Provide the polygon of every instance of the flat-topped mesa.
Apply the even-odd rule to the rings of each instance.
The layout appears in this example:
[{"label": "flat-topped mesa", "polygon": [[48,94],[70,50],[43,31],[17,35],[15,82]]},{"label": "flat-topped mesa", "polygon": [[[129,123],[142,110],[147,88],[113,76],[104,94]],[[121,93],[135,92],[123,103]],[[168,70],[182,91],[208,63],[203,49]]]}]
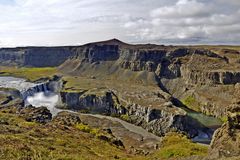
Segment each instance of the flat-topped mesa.
[{"label": "flat-topped mesa", "polygon": [[[222,57],[208,50],[204,49],[198,49],[183,47],[171,47],[155,45],[134,45],[126,44],[120,41],[116,40],[107,41],[87,44],[83,46],[75,47],[72,48],[73,56],[72,60],[79,60],[81,64],[84,63],[98,63],[106,61],[117,61],[113,63],[115,63],[120,67],[124,69],[128,69],[134,71],[146,71],[153,72],[158,71],[161,65],[169,65],[173,62],[176,60],[174,59],[184,57],[190,55],[196,55],[207,56],[207,57],[223,59]],[[60,68],[64,68],[64,65]]]},{"label": "flat-topped mesa", "polygon": [[[225,72],[225,68],[229,68],[229,66],[239,66],[237,62],[233,64],[229,64],[229,59],[208,49],[190,46],[191,47],[183,46],[169,46],[146,44],[135,45],[127,44],[116,39],[92,43],[80,46],[62,47],[33,47],[11,48],[0,49],[0,64],[39,67],[55,67],[60,65],[59,69],[65,72],[77,75],[81,73],[84,75],[84,71],[92,70],[91,74],[102,72],[104,72],[110,75],[122,69],[122,72],[126,70],[134,73],[143,71],[149,73],[154,73],[156,77],[169,79],[182,78],[188,82],[194,84],[235,84],[240,82],[239,73],[234,69],[229,69]],[[217,70],[222,69],[224,70],[222,71]]]}]

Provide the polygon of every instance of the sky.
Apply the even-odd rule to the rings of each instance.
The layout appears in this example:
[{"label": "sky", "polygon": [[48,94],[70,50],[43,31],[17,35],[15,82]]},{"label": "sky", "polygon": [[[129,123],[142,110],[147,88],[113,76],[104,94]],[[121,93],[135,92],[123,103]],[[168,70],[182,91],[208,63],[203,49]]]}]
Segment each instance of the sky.
[{"label": "sky", "polygon": [[46,0],[0,0],[0,47],[29,46],[50,46],[73,45],[79,45],[91,42],[116,38],[128,43],[145,43],[168,44],[227,44],[240,45],[240,0]]}]

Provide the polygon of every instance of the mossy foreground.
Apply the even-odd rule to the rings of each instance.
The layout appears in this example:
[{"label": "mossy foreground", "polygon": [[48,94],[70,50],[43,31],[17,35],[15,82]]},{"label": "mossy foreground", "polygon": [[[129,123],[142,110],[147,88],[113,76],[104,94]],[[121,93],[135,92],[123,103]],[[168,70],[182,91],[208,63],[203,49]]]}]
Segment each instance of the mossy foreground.
[{"label": "mossy foreground", "polygon": [[128,155],[124,149],[118,147],[111,144],[106,141],[100,139],[96,136],[94,131],[101,132],[95,129],[91,129],[85,126],[85,128],[88,128],[89,132],[78,127],[73,126],[71,127],[52,122],[45,124],[41,124],[34,122],[28,122],[23,119],[11,114],[1,112],[0,115],[0,159],[13,160],[17,160],[21,159],[24,160],[28,159],[39,160],[69,159],[73,160],[92,159],[96,160],[99,159],[113,159],[117,158],[124,159],[129,159],[133,158],[133,155]]},{"label": "mossy foreground", "polygon": [[118,159],[163,159],[185,157],[195,155],[205,155],[207,152],[207,147],[193,143],[185,137],[176,133],[168,135],[164,138],[159,150],[155,150],[152,154],[146,155],[141,155],[131,154],[122,147],[116,146],[109,141],[103,138],[104,136],[109,137],[99,129],[90,127],[81,123],[70,126],[60,122],[58,119],[45,124],[41,124],[36,122],[27,122],[23,116],[21,117],[15,114],[15,109],[2,109],[0,112],[0,159],[13,160],[27,160],[25,159],[34,160],[77,160]]},{"label": "mossy foreground", "polygon": [[183,135],[175,133],[170,133],[164,137],[162,142],[161,149],[158,151],[152,154],[149,159],[170,159],[168,158],[174,159],[193,156],[196,155],[198,155],[200,160],[201,155],[202,156],[206,156],[208,151],[208,147],[204,145],[200,145],[195,143],[192,143],[191,140],[187,139],[187,137]]},{"label": "mossy foreground", "polygon": [[37,80],[41,78],[47,78],[52,76],[57,73],[57,69],[53,67],[40,68],[36,68],[18,67],[5,67],[1,66],[0,69],[1,76],[12,76],[22,78],[29,79],[27,80],[33,81]]}]

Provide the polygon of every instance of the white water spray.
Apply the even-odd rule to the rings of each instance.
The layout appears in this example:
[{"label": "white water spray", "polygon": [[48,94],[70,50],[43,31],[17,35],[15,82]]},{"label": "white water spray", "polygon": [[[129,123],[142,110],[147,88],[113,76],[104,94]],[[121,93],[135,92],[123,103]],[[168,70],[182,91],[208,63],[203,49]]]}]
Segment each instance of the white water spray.
[{"label": "white water spray", "polygon": [[31,105],[36,107],[40,107],[44,106],[48,108],[54,117],[58,112],[61,112],[61,110],[56,108],[55,106],[59,103],[60,99],[60,97],[59,95],[52,92],[48,92],[50,91],[46,92],[40,92],[36,93],[32,96],[28,96],[26,100],[25,101],[25,105],[27,105],[31,104]]}]

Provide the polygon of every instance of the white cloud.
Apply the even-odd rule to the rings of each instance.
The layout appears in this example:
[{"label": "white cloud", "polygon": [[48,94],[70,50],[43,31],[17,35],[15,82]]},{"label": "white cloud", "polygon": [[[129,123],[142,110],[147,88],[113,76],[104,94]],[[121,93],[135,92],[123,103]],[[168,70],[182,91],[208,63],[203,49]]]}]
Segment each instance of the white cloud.
[{"label": "white cloud", "polygon": [[133,42],[186,43],[214,43],[218,42],[227,43],[239,43],[239,33],[240,20],[239,0],[215,0],[211,1],[203,0],[150,0],[146,1],[132,0],[116,0],[112,1],[106,0],[50,0],[46,1],[38,0],[15,0],[15,2],[7,5],[0,2],[0,46],[39,45],[72,45],[113,38],[119,38],[124,41]]},{"label": "white cloud", "polygon": [[[150,15],[148,23],[143,25],[138,25],[138,31],[136,31],[136,27],[132,29],[133,30],[128,32],[130,33],[134,31],[139,34],[134,36],[135,40],[146,40],[165,43],[224,43],[239,44],[238,40],[240,31],[240,21],[239,19],[240,15],[240,11],[233,8],[230,12],[227,10],[222,10],[222,8],[219,4],[194,0],[177,0],[174,4],[160,7],[150,11]],[[142,32],[142,30],[147,30],[150,32]],[[134,22],[130,22],[126,24],[134,24]],[[133,26],[134,25],[129,25],[129,28]],[[227,6],[228,9],[232,7]]]},{"label": "white cloud", "polygon": [[151,14],[152,17],[177,18],[192,17],[192,16],[196,17],[200,17],[208,15],[212,12],[210,12],[211,7],[199,2],[195,0],[179,0],[175,5],[171,6],[166,6],[158,8],[152,11]]}]

